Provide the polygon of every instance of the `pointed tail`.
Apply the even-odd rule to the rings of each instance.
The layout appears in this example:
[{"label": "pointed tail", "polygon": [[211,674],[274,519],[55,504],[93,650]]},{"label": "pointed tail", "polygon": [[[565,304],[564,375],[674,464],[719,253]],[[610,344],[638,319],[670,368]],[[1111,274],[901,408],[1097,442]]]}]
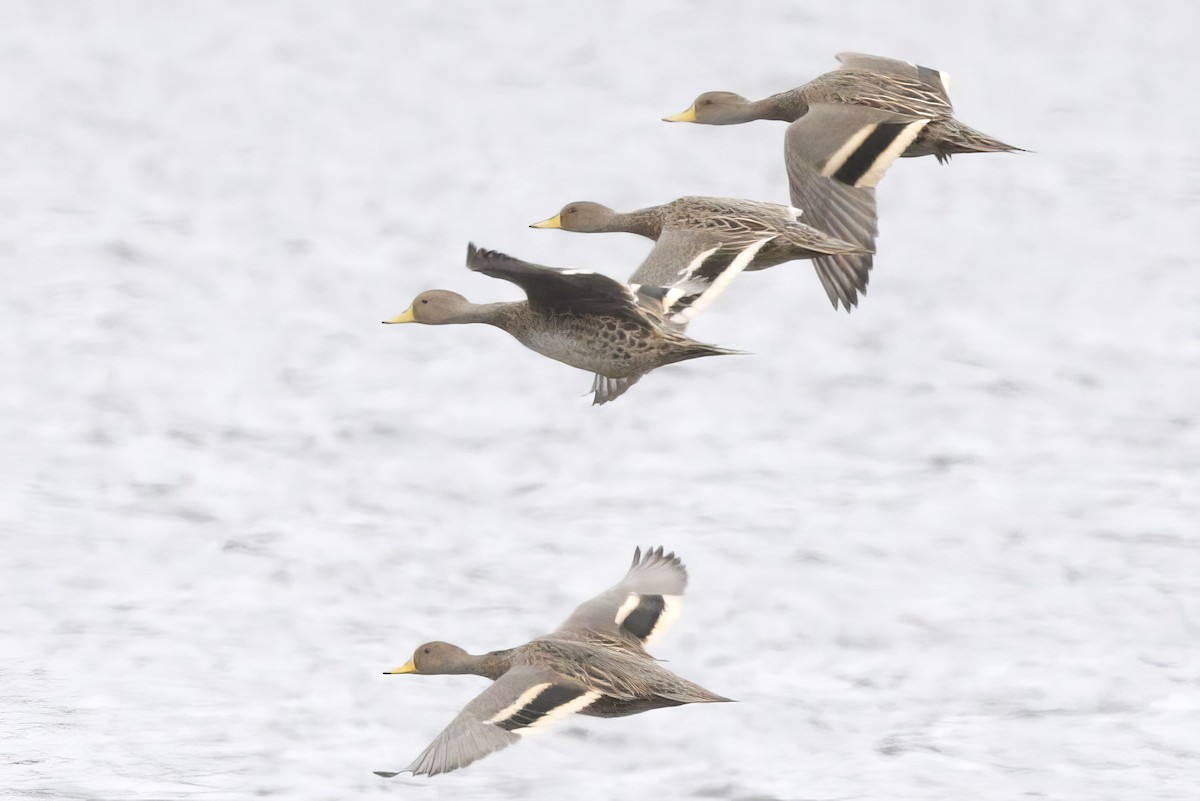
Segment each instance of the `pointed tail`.
[{"label": "pointed tail", "polygon": [[951,117],[950,119],[936,121],[927,128],[928,135],[932,141],[935,156],[940,163],[947,163],[953,154],[1004,152],[1029,152],[1024,149],[1010,145],[970,127]]}]

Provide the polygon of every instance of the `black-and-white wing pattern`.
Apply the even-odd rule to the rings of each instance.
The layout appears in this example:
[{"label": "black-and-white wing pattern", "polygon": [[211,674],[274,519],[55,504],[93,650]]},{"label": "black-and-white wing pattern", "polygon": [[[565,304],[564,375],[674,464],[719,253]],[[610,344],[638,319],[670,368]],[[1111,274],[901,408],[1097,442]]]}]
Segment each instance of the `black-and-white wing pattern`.
[{"label": "black-and-white wing pattern", "polygon": [[[891,165],[917,136],[929,120],[911,118],[862,106],[817,104],[789,127],[785,136],[785,161],[789,179],[792,204],[803,209],[807,223],[840,239],[874,250],[878,229],[874,188]],[[840,301],[848,310],[857,303],[857,293],[865,290],[873,260],[872,254],[837,254],[814,257],[813,263],[835,309]]]},{"label": "black-and-white wing pattern", "polygon": [[[669,229],[663,231],[646,258],[629,279],[631,284],[639,286],[675,287],[683,285],[690,276],[689,269],[697,256],[723,244],[721,238],[711,231]],[[698,292],[702,290],[706,284],[698,280],[689,289]],[[736,246],[737,239],[730,242]],[[748,238],[747,245],[754,239]]]},{"label": "black-and-white wing pattern", "polygon": [[661,302],[663,315],[667,324],[679,330],[683,329],[697,316],[712,304],[751,263],[759,251],[777,236],[770,235],[754,240],[748,245],[717,245],[698,254],[680,270],[680,277],[663,296]]},{"label": "black-and-white wing pattern", "polygon": [[[582,710],[600,698],[600,693],[589,689],[549,669],[530,666],[516,666],[508,671],[468,704],[459,714],[405,770],[416,775],[434,775],[462,768],[487,755],[517,742],[525,735],[553,725],[569,715]],[[397,773],[377,771],[378,775],[389,777]]]},{"label": "black-and-white wing pattern", "polygon": [[682,597],[687,584],[687,573],[680,559],[658,547],[642,552],[640,548],[636,550],[630,569],[619,583],[579,606],[555,633],[568,639],[573,632],[587,631],[620,638],[646,646],[663,635],[678,618],[682,610]]}]

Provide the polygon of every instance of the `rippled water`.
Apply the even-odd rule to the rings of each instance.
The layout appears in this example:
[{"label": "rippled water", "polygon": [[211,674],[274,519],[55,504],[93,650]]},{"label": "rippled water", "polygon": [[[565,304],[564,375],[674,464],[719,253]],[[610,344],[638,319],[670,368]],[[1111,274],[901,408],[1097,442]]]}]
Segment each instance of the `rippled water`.
[{"label": "rippled water", "polygon": [[[526,3],[8,4],[0,37],[0,326],[0,610],[0,786],[10,798],[153,799],[439,797],[829,799],[1193,798],[1200,774],[1200,601],[1200,270],[1193,255],[1197,200],[1194,4],[692,3]],[[786,200],[778,124],[706,128],[658,123],[705,89],[767,95],[827,70],[846,48],[904,57],[950,71],[960,118],[1035,154],[905,160],[880,188],[883,234],[870,294],[854,315],[834,314],[805,263],[745,276],[691,333],[755,355],[665,367],[609,407],[589,407],[585,374],[539,358],[490,328],[381,328],[419,290],[439,286],[482,300],[517,298],[516,289],[461,269],[467,240],[546,263],[629,273],[647,247],[633,236],[573,236],[525,229],[575,198],[632,208],[697,193]],[[571,723],[447,777],[380,779],[370,771],[406,765],[484,683],[475,677],[382,677],[421,641],[443,637],[476,651],[512,646],[557,624],[577,602],[621,577],[634,546],[662,543],[682,554],[692,574],[687,615],[656,651],[675,671],[741,703]]]}]

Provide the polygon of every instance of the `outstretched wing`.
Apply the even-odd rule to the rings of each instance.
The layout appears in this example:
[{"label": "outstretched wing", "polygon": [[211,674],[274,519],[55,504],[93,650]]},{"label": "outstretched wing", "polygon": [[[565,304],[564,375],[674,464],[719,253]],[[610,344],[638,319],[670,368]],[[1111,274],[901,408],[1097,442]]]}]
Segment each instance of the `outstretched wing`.
[{"label": "outstretched wing", "polygon": [[[631,284],[650,286],[670,287],[678,285],[691,277],[689,270],[698,256],[722,244],[723,238],[713,231],[666,229],[662,233],[647,257],[629,279]],[[754,241],[754,237],[740,237],[747,246]],[[738,240],[729,236],[731,246],[738,244]],[[703,289],[698,283],[694,289]]]},{"label": "outstretched wing", "polygon": [[[597,700],[601,694],[546,668],[519,666],[509,670],[466,706],[459,714],[405,770],[416,775],[434,775],[462,768],[491,753],[518,742],[523,735],[554,724],[573,712],[578,712]],[[396,772],[377,771],[378,776],[395,777]]]},{"label": "outstretched wing", "polygon": [[662,300],[663,310],[667,323],[679,329],[683,329],[723,293],[738,275],[750,265],[759,251],[768,243],[776,238],[776,234],[767,234],[753,240],[748,244],[718,245],[696,256],[684,270],[680,280],[670,287]]},{"label": "outstretched wing", "polygon": [[[874,188],[886,171],[928,123],[928,119],[908,117],[868,107],[831,104],[813,104],[807,113],[789,126],[785,138],[785,159],[793,205],[803,209],[807,223],[840,239],[874,251],[878,230]],[[813,262],[822,283],[836,309],[839,301],[848,309],[857,303],[857,291],[865,291],[873,261],[873,254],[835,254],[815,257]]]},{"label": "outstretched wing", "polygon": [[843,65],[842,69],[863,69],[887,76],[898,83],[901,88],[915,100],[929,107],[929,112],[950,114],[953,110],[948,93],[950,78],[949,73],[900,60],[866,54],[850,52],[837,53],[836,59]]},{"label": "outstretched wing", "polygon": [[687,573],[680,559],[672,553],[664,553],[662,546],[643,552],[636,548],[630,570],[619,583],[579,606],[555,633],[569,640],[574,632],[587,631],[613,636],[645,646],[664,634],[677,619],[682,609],[682,598],[687,582]]},{"label": "outstretched wing", "polygon": [[[629,285],[643,306],[675,330],[683,330],[691,320],[706,308],[724,292],[736,277],[750,265],[759,251],[778,235],[767,233],[752,239],[738,241],[733,244],[715,244],[691,257],[689,261],[671,264],[668,275],[663,269],[656,268],[660,278],[672,281],[665,285],[644,285],[634,282]],[[634,279],[643,272],[640,268]]]},{"label": "outstretched wing", "polygon": [[562,270],[529,263],[495,251],[477,248],[473,243],[468,246],[467,268],[488,276],[509,281],[521,287],[528,297],[530,308],[537,313],[558,314],[602,314],[644,320],[637,296],[624,284],[600,273],[583,270]]}]

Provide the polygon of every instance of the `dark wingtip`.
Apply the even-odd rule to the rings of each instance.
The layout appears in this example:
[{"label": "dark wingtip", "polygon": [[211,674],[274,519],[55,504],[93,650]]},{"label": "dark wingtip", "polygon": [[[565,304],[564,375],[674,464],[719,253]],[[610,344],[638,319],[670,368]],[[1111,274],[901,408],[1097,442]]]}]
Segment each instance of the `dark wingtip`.
[{"label": "dark wingtip", "polygon": [[399,774],[396,772],[373,771],[374,774],[385,778],[391,778]]},{"label": "dark wingtip", "polygon": [[488,249],[476,246],[473,242],[468,247],[467,265],[471,270],[480,271],[480,267],[489,262],[502,261],[518,261],[512,257],[498,251]]}]

